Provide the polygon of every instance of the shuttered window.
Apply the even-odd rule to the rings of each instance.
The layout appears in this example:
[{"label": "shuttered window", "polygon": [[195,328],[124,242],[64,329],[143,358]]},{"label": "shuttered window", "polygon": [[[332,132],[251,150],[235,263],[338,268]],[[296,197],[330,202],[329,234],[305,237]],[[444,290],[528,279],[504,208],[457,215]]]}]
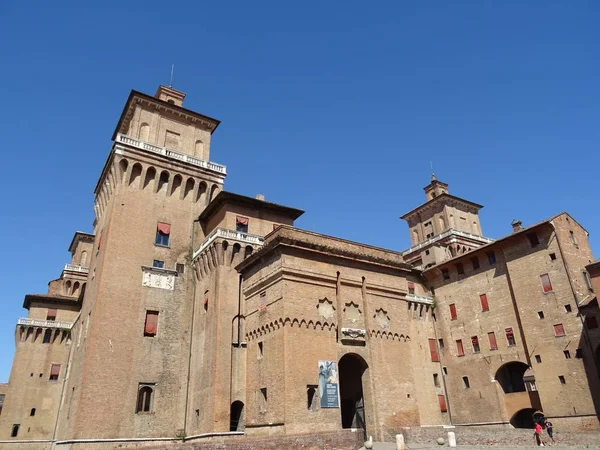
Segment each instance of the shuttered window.
[{"label": "shuttered window", "polygon": [[464,350],[462,340],[456,340],[457,354],[459,356],[464,356]]},{"label": "shuttered window", "polygon": [[157,333],[158,320],[159,312],[157,311],[146,311],[146,317],[144,331],[144,336],[152,337],[156,335]]},{"label": "shuttered window", "polygon": [[432,362],[439,362],[439,356],[435,339],[429,339],[429,344],[431,359]]},{"label": "shuttered window", "polygon": [[447,408],[445,396],[443,395],[438,395],[438,397],[440,409],[441,412],[447,412]]},{"label": "shuttered window", "polygon": [[515,346],[516,344],[515,338],[514,336],[513,329],[511,328],[506,328],[505,330],[507,342],[508,346]]},{"label": "shuttered window", "polygon": [[457,318],[457,313],[455,304],[451,304],[449,305],[451,320],[456,320]]},{"label": "shuttered window", "polygon": [[555,324],[554,327],[555,336],[565,336],[565,332],[563,324]]},{"label": "shuttered window", "polygon": [[164,246],[169,246],[169,240],[171,225],[163,222],[158,222],[157,227],[155,241],[155,245]]},{"label": "shuttered window", "polygon": [[48,309],[47,313],[47,317],[46,320],[47,320],[56,321],[57,311],[56,309]]},{"label": "shuttered window", "polygon": [[494,332],[489,332],[488,335],[490,350],[496,350],[497,348],[497,344],[495,334]]},{"label": "shuttered window", "polygon": [[50,373],[49,380],[58,380],[60,372],[61,365],[59,364],[52,364]]},{"label": "shuttered window", "polygon": [[489,306],[487,296],[487,294],[481,294],[480,297],[480,299],[482,311],[489,311]]}]

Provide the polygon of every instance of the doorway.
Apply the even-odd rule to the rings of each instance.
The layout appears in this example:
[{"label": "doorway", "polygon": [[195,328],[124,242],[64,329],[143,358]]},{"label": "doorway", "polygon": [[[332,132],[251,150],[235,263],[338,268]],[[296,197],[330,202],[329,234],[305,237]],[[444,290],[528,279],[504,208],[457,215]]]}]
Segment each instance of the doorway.
[{"label": "doorway", "polygon": [[363,429],[366,437],[365,414],[362,377],[368,366],[362,357],[353,353],[345,354],[340,360],[339,365],[340,399],[342,428],[359,428]]}]

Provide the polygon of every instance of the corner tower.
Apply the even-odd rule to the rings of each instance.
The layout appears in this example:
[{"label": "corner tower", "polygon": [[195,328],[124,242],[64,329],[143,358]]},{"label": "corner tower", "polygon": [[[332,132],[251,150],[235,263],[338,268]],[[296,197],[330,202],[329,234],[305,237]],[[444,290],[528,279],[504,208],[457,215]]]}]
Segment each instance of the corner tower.
[{"label": "corner tower", "polygon": [[[80,315],[74,329],[76,335],[60,422],[59,438],[165,437],[175,435],[185,427],[185,410],[195,284],[191,267],[192,249],[206,237],[196,219],[222,188],[226,172],[225,166],[209,161],[211,137],[220,121],[183,107],[185,93],[160,85],[154,97],[134,90],[130,93],[113,135],[113,144],[95,189],[94,243],[90,250],[88,281]],[[109,406],[103,414],[98,415],[98,402],[110,398]]]},{"label": "corner tower", "polygon": [[448,184],[442,182],[432,173],[431,182],[424,189],[426,197],[426,202],[400,217],[408,223],[411,242],[411,247],[402,253],[405,260],[415,266],[425,268],[439,263],[445,260],[491,242],[492,240],[483,236],[479,219],[478,212],[483,206],[449,194],[448,189]]}]

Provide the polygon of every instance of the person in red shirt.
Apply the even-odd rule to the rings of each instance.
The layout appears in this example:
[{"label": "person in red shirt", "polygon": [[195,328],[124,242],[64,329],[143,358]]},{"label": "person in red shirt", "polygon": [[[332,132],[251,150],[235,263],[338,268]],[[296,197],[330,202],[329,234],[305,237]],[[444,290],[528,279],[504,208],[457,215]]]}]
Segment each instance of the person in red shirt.
[{"label": "person in red shirt", "polygon": [[534,436],[536,441],[536,445],[540,446],[544,446],[544,444],[542,438],[542,428],[540,424],[536,422],[534,428]]}]

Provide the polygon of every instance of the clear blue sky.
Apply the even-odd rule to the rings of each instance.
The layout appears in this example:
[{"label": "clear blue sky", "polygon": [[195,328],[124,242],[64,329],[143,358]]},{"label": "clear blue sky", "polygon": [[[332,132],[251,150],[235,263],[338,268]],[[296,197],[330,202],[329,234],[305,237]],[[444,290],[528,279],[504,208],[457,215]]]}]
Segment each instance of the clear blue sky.
[{"label": "clear blue sky", "polygon": [[223,121],[213,138],[211,159],[228,167],[225,189],[252,196],[262,192],[269,200],[307,210],[298,227],[397,250],[409,247],[407,227],[398,217],[424,201],[422,188],[428,183],[430,159],[440,180],[449,183],[451,193],[485,205],[481,213],[484,234],[494,238],[510,233],[510,222],[517,217],[527,225],[566,209],[588,229],[597,256],[600,251],[597,184],[600,159],[599,3],[595,1],[497,1],[281,2],[166,2],[162,1],[30,2],[8,0],[0,3],[0,131],[2,138],[2,268],[0,272],[0,381],[7,381],[13,354],[16,318],[27,315],[21,307],[25,293],[46,293],[47,282],[58,277],[69,256],[67,249],[75,230],[92,231],[94,187],[110,148],[110,138],[130,88],[153,94],[159,83],[168,84],[171,64],[176,63],[174,87],[188,93],[185,106]]}]

